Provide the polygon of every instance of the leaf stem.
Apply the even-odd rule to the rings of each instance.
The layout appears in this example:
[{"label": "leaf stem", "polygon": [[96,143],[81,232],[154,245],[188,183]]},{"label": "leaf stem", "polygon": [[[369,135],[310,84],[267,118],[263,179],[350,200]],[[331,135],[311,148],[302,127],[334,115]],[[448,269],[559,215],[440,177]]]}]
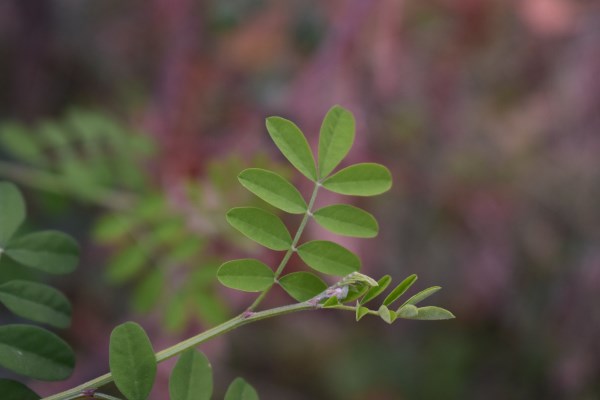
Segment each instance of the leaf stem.
[{"label": "leaf stem", "polygon": [[[156,353],[156,359],[157,363],[164,361],[213,338],[247,324],[265,319],[301,311],[322,308],[318,305],[316,305],[306,302],[283,306],[259,312],[246,312],[208,330]],[[44,400],[64,400],[80,398],[83,392],[87,390],[98,388],[112,382],[113,378],[110,372],[80,385],[57,394],[41,399]]]},{"label": "leaf stem", "polygon": [[[321,182],[315,182],[315,185],[305,213],[302,219],[290,246],[290,247],[285,254],[275,272],[274,277],[275,282],[277,281],[295,250],[298,242],[305,228],[309,218],[312,214],[312,209],[314,205],[318,191],[321,185]],[[262,291],[252,304],[248,307],[247,311],[251,312],[256,309],[275,284],[269,285],[269,287]]]}]

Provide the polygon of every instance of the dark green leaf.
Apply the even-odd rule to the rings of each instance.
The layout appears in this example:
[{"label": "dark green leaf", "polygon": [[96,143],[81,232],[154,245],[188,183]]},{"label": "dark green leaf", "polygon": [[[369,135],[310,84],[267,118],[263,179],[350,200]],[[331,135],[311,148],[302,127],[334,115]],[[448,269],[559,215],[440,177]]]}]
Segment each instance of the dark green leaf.
[{"label": "dark green leaf", "polygon": [[254,388],[243,379],[241,378],[236,378],[230,385],[225,395],[224,400],[259,400],[258,395]]},{"label": "dark green leaf", "polygon": [[16,324],[0,326],[0,365],[19,374],[39,380],[52,381],[63,380],[70,376],[74,367],[75,359],[74,353],[67,343],[53,333],[38,327],[27,325]]},{"label": "dark green leaf", "polygon": [[401,307],[397,310],[397,313],[400,318],[408,319],[412,319],[416,318],[418,314],[418,310],[416,306],[409,304],[406,305]]},{"label": "dark green leaf", "polygon": [[418,308],[418,313],[415,319],[422,320],[443,320],[452,319],[456,317],[449,311],[445,309],[439,307],[431,306],[427,306],[425,307]]},{"label": "dark green leaf", "polygon": [[378,232],[378,224],[375,218],[369,213],[357,207],[347,205],[339,204],[324,207],[314,212],[314,218],[321,226],[335,233],[347,236],[368,238],[375,237]]},{"label": "dark green leaf", "polygon": [[40,396],[23,384],[19,382],[7,379],[0,379],[0,392],[2,395],[2,400],[39,400]]},{"label": "dark green leaf", "polygon": [[64,274],[72,272],[76,267],[79,260],[79,246],[71,237],[60,232],[50,231],[38,232],[10,240],[5,250],[5,254],[15,261],[26,266],[54,274]]},{"label": "dark green leaf", "polygon": [[210,400],[213,391],[212,368],[207,358],[201,353],[194,349],[190,349],[181,354],[175,366],[172,371],[169,382],[169,388],[170,400]]},{"label": "dark green leaf", "polygon": [[124,396],[129,400],[146,400],[150,393],[154,383],[157,367],[155,354],[149,339],[141,326],[133,322],[127,322],[116,327],[112,332],[110,337],[109,354],[109,361],[110,369],[117,387]]},{"label": "dark green leaf", "polygon": [[65,328],[70,325],[71,315],[71,307],[66,297],[59,291],[49,286],[43,284],[21,280],[13,280],[0,285],[0,301],[11,311],[15,314],[28,319],[38,322],[46,323],[59,328]]},{"label": "dark green leaf", "polygon": [[388,275],[384,275],[378,282],[378,286],[371,287],[366,295],[361,299],[360,304],[363,305],[372,300],[378,296],[388,287],[391,282],[391,277]]},{"label": "dark green leaf", "polygon": [[338,244],[328,241],[322,241],[318,240],[305,243],[300,246],[297,250],[300,257],[307,265],[321,273],[338,276],[343,276],[359,270],[361,265],[360,259],[350,251]]},{"label": "dark green leaf", "polygon": [[279,283],[282,287],[291,297],[300,302],[303,302],[309,300],[318,295],[327,289],[326,283],[319,277],[309,272],[300,271],[298,272],[291,273],[279,279]]},{"label": "dark green leaf", "polygon": [[282,221],[276,215],[255,207],[238,207],[230,210],[227,214],[227,221],[236,229],[249,238],[268,248],[275,250],[287,250],[291,246],[292,240],[289,232]]},{"label": "dark green leaf", "polygon": [[442,288],[438,286],[434,286],[426,289],[416,294],[407,300],[403,305],[403,306],[409,304],[416,305],[422,301],[429,297],[441,289]]},{"label": "dark green leaf", "polygon": [[240,259],[230,261],[223,264],[219,267],[217,274],[217,278],[224,286],[243,291],[252,292],[256,292],[264,290],[271,286],[274,282],[274,273],[266,264],[254,259]]},{"label": "dark green leaf", "polygon": [[319,178],[326,177],[340,162],[347,155],[353,144],[355,132],[355,122],[352,113],[337,105],[330,109],[324,119],[320,130],[319,145]]},{"label": "dark green leaf", "polygon": [[383,301],[383,305],[389,306],[404,294],[414,283],[417,279],[417,275],[413,274],[404,279],[401,283],[397,285]]},{"label": "dark green leaf", "polygon": [[345,195],[368,196],[378,195],[390,189],[392,184],[391,175],[388,169],[379,164],[369,163],[362,163],[353,165],[343,169],[326,179],[322,184],[326,188],[331,191]]},{"label": "dark green leaf", "polygon": [[299,128],[291,121],[278,117],[269,117],[266,121],[266,127],[272,139],[283,154],[290,162],[294,166],[303,174],[312,181],[316,181],[316,171],[315,162],[311,150],[305,137]]},{"label": "dark green leaf", "polygon": [[356,321],[360,321],[363,317],[369,313],[369,309],[365,307],[364,307],[357,303],[356,308],[356,312],[355,317],[356,315]]},{"label": "dark green leaf", "polygon": [[238,178],[241,184],[257,196],[268,203],[284,211],[294,214],[301,214],[307,211],[307,204],[298,190],[287,180],[274,172],[257,168],[251,168],[243,171],[239,174]]},{"label": "dark green leaf", "polygon": [[25,217],[25,206],[23,198],[20,192],[14,184],[7,182],[0,182],[0,255],[4,247],[22,223]]}]

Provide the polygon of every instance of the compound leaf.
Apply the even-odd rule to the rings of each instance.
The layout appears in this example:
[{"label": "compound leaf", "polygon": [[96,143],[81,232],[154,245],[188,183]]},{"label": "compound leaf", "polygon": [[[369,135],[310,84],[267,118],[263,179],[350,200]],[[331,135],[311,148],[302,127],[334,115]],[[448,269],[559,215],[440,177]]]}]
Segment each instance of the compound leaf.
[{"label": "compound leaf", "polygon": [[25,266],[41,270],[48,273],[55,274],[64,274],[72,272],[76,268],[79,258],[79,247],[76,241],[69,236],[60,232],[50,231],[39,232],[33,233],[10,240],[5,250],[5,254],[13,260]]},{"label": "compound leaf", "polygon": [[226,262],[220,266],[217,272],[217,278],[223,285],[230,288],[248,292],[256,292],[264,290],[269,287],[274,283],[274,273],[266,264],[254,259],[239,259]]},{"label": "compound leaf", "polygon": [[300,246],[297,250],[299,256],[308,266],[324,274],[339,276],[343,276],[359,270],[361,265],[360,259],[352,252],[340,245],[329,241],[315,240],[306,243]]},{"label": "compound leaf", "polygon": [[422,320],[443,320],[452,319],[456,317],[449,311],[445,309],[439,307],[431,306],[424,307],[418,308],[418,312],[415,319]]},{"label": "compound leaf", "polygon": [[2,395],[3,400],[39,400],[41,397],[34,392],[25,385],[19,382],[13,380],[7,379],[0,379],[0,392]]},{"label": "compound leaf", "polygon": [[378,296],[388,287],[392,280],[390,275],[384,275],[377,283],[379,285],[371,287],[364,297],[360,300],[360,304],[363,305],[372,300]]},{"label": "compound leaf", "polygon": [[170,400],[210,400],[213,389],[212,368],[206,356],[200,352],[194,349],[189,349],[180,355],[178,360],[172,371],[169,381],[169,388]]},{"label": "compound leaf", "polygon": [[384,300],[382,304],[388,306],[394,302],[404,294],[414,283],[417,279],[417,275],[413,274],[406,278],[391,291],[388,296]]},{"label": "compound leaf", "polygon": [[343,159],[347,155],[353,144],[355,132],[355,121],[351,112],[337,105],[329,110],[324,119],[320,130],[318,154],[319,172],[319,178],[326,177]]},{"label": "compound leaf", "polygon": [[0,249],[5,246],[8,241],[16,231],[22,223],[25,217],[25,206],[23,198],[20,192],[14,184],[7,182],[0,182]]},{"label": "compound leaf", "polygon": [[314,218],[318,224],[332,232],[337,234],[346,236],[368,238],[375,237],[378,232],[378,224],[375,218],[369,213],[357,207],[341,204],[337,204],[324,207],[314,212]]},{"label": "compound leaf", "polygon": [[15,314],[28,319],[38,322],[46,323],[59,328],[65,328],[70,325],[71,315],[71,307],[66,297],[59,291],[47,285],[23,280],[13,280],[0,285],[0,301],[11,311]]},{"label": "compound leaf", "polygon": [[380,194],[390,189],[392,184],[391,174],[387,168],[379,164],[371,163],[363,163],[350,166],[339,171],[325,180],[322,184],[324,187],[333,192],[346,195],[367,196],[372,196]]},{"label": "compound leaf", "polygon": [[255,207],[240,207],[229,210],[226,217],[229,224],[249,238],[266,247],[273,250],[287,250],[291,246],[292,240],[289,232],[284,224],[279,217],[271,213]]},{"label": "compound leaf", "polygon": [[243,171],[239,174],[238,179],[243,186],[260,198],[270,204],[284,211],[294,214],[301,214],[305,212],[307,208],[307,204],[298,190],[287,180],[274,172],[257,168],[251,168]]},{"label": "compound leaf", "polygon": [[13,324],[0,326],[0,365],[19,374],[39,380],[54,381],[66,379],[71,375],[75,362],[75,356],[69,345],[56,335],[44,329],[29,325]]},{"label": "compound leaf", "polygon": [[124,396],[129,400],[146,400],[150,393],[154,383],[157,367],[155,355],[149,339],[142,327],[136,323],[132,322],[127,322],[116,327],[112,332],[110,337],[109,354],[109,361],[110,369],[117,387]]},{"label": "compound leaf", "polygon": [[272,139],[278,148],[289,161],[296,168],[304,175],[312,181],[316,181],[316,171],[315,162],[311,150],[305,137],[299,128],[292,122],[280,117],[269,117],[266,121],[266,127]]},{"label": "compound leaf", "polygon": [[327,289],[327,285],[321,278],[309,272],[301,271],[288,274],[279,279],[279,283],[282,287],[291,297],[300,302],[303,302],[309,300],[318,295]]},{"label": "compound leaf", "polygon": [[224,400],[259,400],[258,394],[255,389],[242,378],[236,378],[230,385],[225,395]]}]

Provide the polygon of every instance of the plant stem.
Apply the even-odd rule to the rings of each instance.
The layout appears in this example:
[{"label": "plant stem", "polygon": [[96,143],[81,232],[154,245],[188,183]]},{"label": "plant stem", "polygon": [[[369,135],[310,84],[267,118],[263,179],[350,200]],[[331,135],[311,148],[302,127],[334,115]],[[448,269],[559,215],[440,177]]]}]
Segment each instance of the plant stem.
[{"label": "plant stem", "polygon": [[[213,338],[235,329],[243,325],[269,318],[288,314],[301,311],[320,308],[319,304],[316,306],[308,302],[293,304],[258,312],[246,312],[231,319],[219,325],[161,351],[155,354],[157,363],[164,361]],[[110,372],[78,386],[48,397],[41,400],[65,400],[77,398],[83,391],[98,388],[111,382],[113,378]]]},{"label": "plant stem", "polygon": [[[276,283],[296,248],[296,246],[305,228],[309,218],[312,214],[312,209],[314,205],[319,187],[321,186],[321,182],[316,182],[305,213],[298,228],[290,246],[284,256],[275,272],[274,277]],[[253,311],[259,305],[269,292],[274,285],[274,283],[262,292],[248,308],[247,311]]]}]

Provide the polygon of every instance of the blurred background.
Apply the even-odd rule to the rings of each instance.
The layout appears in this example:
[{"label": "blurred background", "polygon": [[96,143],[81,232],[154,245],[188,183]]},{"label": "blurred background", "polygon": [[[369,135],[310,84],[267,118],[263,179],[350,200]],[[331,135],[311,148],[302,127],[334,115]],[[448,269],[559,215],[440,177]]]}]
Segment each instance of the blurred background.
[{"label": "blurred background", "polygon": [[[213,362],[218,399],[235,376],[244,376],[265,399],[313,400],[482,399],[600,399],[600,195],[600,5],[592,0],[288,0],[133,0],[129,1],[7,0],[0,2],[0,179],[14,181],[25,191],[29,211],[28,228],[56,228],[73,234],[83,246],[82,264],[74,275],[52,281],[74,301],[73,327],[60,334],[76,348],[79,364],[69,382],[31,384],[45,396],[106,372],[109,331],[130,318],[144,325],[157,351],[240,312],[253,298],[218,286],[213,274],[221,261],[247,255],[278,263],[280,255],[258,248],[226,225],[224,214],[229,207],[261,203],[239,186],[235,175],[248,166],[274,168],[308,190],[308,182],[294,173],[270,141],[263,119],[274,114],[295,120],[315,149],[321,120],[334,103],[352,110],[357,120],[356,143],[344,165],[368,160],[388,165],[395,179],[392,191],[378,198],[351,200],[380,219],[380,236],[372,240],[335,239],[361,254],[365,271],[376,278],[389,273],[396,283],[411,273],[418,273],[417,289],[439,284],[444,288],[431,302],[452,310],[458,318],[445,322],[400,321],[390,326],[375,318],[355,322],[351,314],[325,311],[293,315],[250,325],[200,347]],[[152,399],[166,399],[170,365],[162,365]],[[289,300],[276,290],[266,305],[275,306]],[[0,281],[31,272],[4,269]],[[321,205],[343,200],[335,195],[326,195]],[[324,235],[312,226],[307,237]],[[285,217],[292,230],[299,220]],[[289,270],[303,268],[296,260]]]}]

